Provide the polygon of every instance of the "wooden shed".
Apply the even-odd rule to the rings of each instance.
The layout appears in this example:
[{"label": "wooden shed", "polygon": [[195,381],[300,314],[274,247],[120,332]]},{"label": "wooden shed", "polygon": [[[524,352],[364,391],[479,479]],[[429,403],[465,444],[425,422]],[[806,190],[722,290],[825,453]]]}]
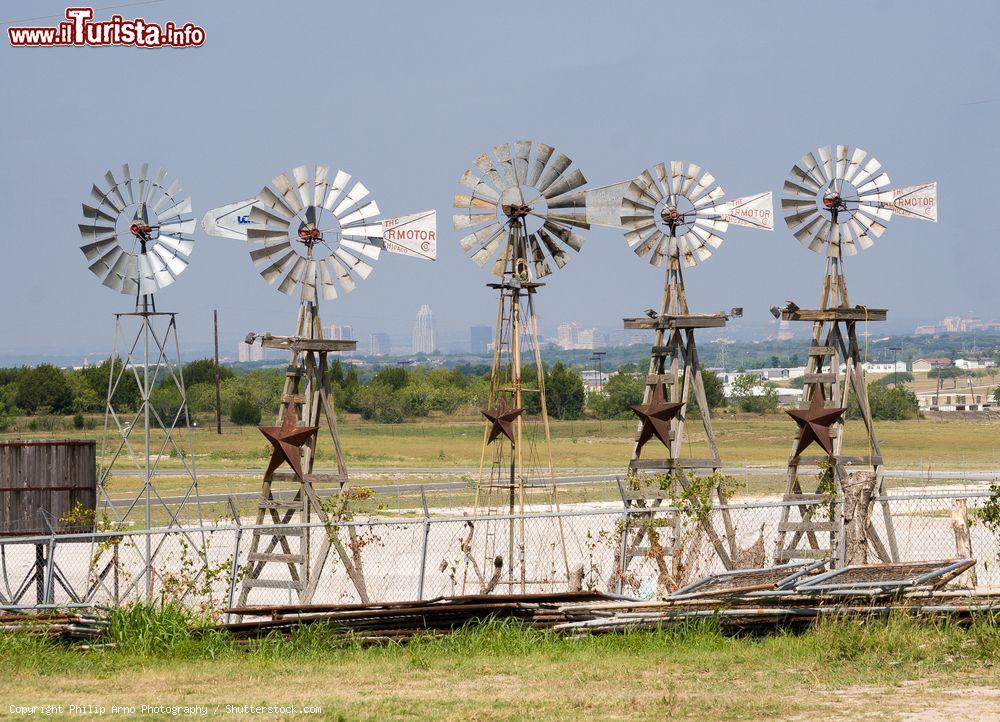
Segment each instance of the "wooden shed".
[{"label": "wooden shed", "polygon": [[[97,494],[96,442],[86,440],[44,440],[40,441],[14,441],[0,442],[0,536],[22,536],[50,534],[50,525],[58,533],[75,533],[92,531]],[[85,512],[71,514],[74,510]]]}]

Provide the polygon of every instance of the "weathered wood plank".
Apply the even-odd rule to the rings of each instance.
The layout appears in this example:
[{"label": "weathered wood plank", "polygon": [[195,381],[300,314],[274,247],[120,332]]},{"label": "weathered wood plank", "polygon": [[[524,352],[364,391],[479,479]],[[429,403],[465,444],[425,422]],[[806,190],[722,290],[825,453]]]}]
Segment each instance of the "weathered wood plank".
[{"label": "weathered wood plank", "polygon": [[623,319],[625,329],[638,330],[649,330],[695,328],[710,328],[725,327],[727,319],[725,315],[719,314],[708,314],[704,315],[686,315],[668,316],[627,318]]},{"label": "weathered wood plank", "polygon": [[716,459],[696,458],[682,458],[678,459],[662,459],[658,460],[638,459],[633,459],[628,466],[633,469],[664,470],[679,468],[708,469],[713,468],[718,468],[721,464],[720,460]]},{"label": "weathered wood plank", "polygon": [[839,308],[829,309],[799,309],[795,311],[782,311],[782,320],[801,321],[885,321],[887,316],[887,309]]}]

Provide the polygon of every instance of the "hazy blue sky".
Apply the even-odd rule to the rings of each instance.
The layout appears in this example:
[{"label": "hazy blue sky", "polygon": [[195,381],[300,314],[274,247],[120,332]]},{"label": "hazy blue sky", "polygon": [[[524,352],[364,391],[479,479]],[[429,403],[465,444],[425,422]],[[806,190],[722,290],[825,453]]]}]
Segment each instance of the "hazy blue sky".
[{"label": "hazy blue sky", "polygon": [[[145,160],[166,166],[193,196],[196,212],[253,194],[277,172],[299,164],[325,163],[361,177],[390,215],[437,207],[440,236],[437,264],[387,254],[356,293],[323,306],[324,321],[389,332],[406,343],[419,305],[430,303],[442,333],[489,321],[495,312],[488,274],[463,256],[450,225],[450,198],[474,155],[502,141],[528,137],[554,145],[578,163],[594,186],[621,180],[656,162],[677,158],[699,163],[713,172],[731,196],[779,189],[791,163],[818,145],[846,143],[875,153],[898,185],[939,180],[940,224],[897,218],[877,246],[847,263],[852,300],[891,308],[891,318],[913,321],[972,311],[988,318],[999,316],[996,194],[1000,181],[1000,85],[996,29],[1000,23],[1000,2],[502,2],[215,2],[169,0],[115,11],[156,21],[195,21],[208,32],[204,47],[185,50],[12,48],[0,40],[0,126],[3,142],[0,355],[38,351],[106,352],[110,344],[112,311],[129,309],[130,300],[105,288],[86,270],[76,226],[91,184],[109,168]],[[262,282],[240,242],[205,237],[200,230],[192,265],[174,285],[156,295],[161,308],[179,311],[183,346],[207,346],[213,306],[220,310],[227,351],[250,329],[289,332],[297,304]],[[745,327],[767,321],[769,304],[788,298],[815,303],[823,260],[796,243],[780,220],[773,234],[733,228],[718,255],[686,275],[694,311],[746,306]],[[552,278],[538,300],[543,327],[570,320],[612,328],[658,301],[661,273],[630,253],[619,232],[590,231],[582,254]],[[64,2],[3,2],[0,23],[64,12]]]}]

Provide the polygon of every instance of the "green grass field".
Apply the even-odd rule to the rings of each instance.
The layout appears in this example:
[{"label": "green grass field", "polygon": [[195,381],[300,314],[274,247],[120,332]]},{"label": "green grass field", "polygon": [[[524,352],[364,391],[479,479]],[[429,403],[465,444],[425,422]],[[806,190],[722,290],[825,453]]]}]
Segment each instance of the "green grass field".
[{"label": "green grass field", "polygon": [[[351,418],[341,423],[341,438],[351,467],[428,467],[479,466],[483,424],[474,418],[432,420],[391,425],[368,423]],[[939,421],[921,420],[877,423],[877,432],[887,465],[894,468],[969,469],[1000,469],[1000,420],[954,420]],[[624,468],[630,456],[635,425],[633,421],[552,421],[552,460],[557,468]],[[757,465],[782,466],[786,463],[795,426],[784,413],[762,416],[720,413],[713,423],[723,462],[730,466]],[[204,422],[191,432],[196,463],[203,468],[256,468],[264,462],[270,448],[255,427],[226,426],[221,436]],[[102,438],[102,428],[82,431],[68,431],[3,433],[0,438]],[[867,454],[868,441],[859,421],[848,424],[844,453]],[[704,450],[704,436],[696,419],[688,423],[687,451],[696,456]],[[181,464],[175,452],[160,460],[163,468],[178,468]],[[321,444],[318,462],[330,461],[329,446]]]},{"label": "green grass field", "polygon": [[[754,638],[724,636],[710,625],[659,632],[638,632],[572,639],[501,622],[438,639],[423,639],[406,644],[364,648],[345,642],[320,626],[304,628],[290,639],[273,638],[242,645],[217,632],[198,639],[175,623],[160,626],[113,625],[115,648],[84,652],[36,638],[0,635],[0,714],[12,717],[10,705],[65,705],[52,719],[90,718],[97,715],[69,714],[68,704],[113,705],[206,705],[209,715],[240,719],[262,718],[248,713],[227,714],[226,705],[295,706],[301,714],[276,713],[263,718],[460,720],[701,719],[901,719],[920,714],[920,719],[987,719],[1000,708],[1000,628],[984,620],[968,629],[902,619],[865,623],[826,623],[811,631]],[[167,712],[142,717],[166,720]]]}]

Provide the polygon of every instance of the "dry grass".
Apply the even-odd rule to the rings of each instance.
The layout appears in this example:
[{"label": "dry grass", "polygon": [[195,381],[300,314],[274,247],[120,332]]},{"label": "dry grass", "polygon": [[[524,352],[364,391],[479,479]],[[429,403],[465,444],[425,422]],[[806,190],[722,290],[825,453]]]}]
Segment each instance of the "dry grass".
[{"label": "dry grass", "polygon": [[0,696],[6,704],[64,704],[84,702],[106,706],[148,704],[207,705],[210,713],[223,713],[227,704],[319,706],[324,718],[350,719],[541,720],[705,718],[718,719],[901,719],[913,714],[929,720],[955,713],[963,718],[988,719],[1000,698],[996,627],[985,625],[966,630],[900,620],[867,624],[829,625],[800,635],[784,634],[759,639],[726,637],[707,627],[660,633],[635,633],[571,640],[499,623],[441,640],[418,641],[407,646],[363,649],[339,644],[319,630],[307,631],[291,641],[273,641],[245,649],[224,640],[174,642],[153,652],[137,648],[85,653],[8,642],[0,666]]}]

